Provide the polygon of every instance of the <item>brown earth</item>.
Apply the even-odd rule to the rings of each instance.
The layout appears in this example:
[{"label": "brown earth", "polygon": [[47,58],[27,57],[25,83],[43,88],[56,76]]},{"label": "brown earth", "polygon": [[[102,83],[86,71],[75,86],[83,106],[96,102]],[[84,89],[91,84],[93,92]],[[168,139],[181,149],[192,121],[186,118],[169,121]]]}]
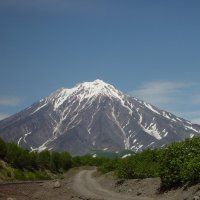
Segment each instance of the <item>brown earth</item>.
[{"label": "brown earth", "polygon": [[73,169],[67,172],[62,180],[59,180],[61,186],[56,188],[55,187],[55,181],[45,181],[41,182],[31,183],[24,182],[20,184],[0,184],[0,200],[6,200],[10,197],[19,200],[76,200],[80,199],[85,200],[148,200],[166,200],[192,200],[193,195],[200,195],[200,184],[190,187],[186,188],[184,187],[174,190],[160,194],[158,191],[160,183],[160,178],[152,178],[141,180],[136,179],[132,180],[118,180],[114,179],[112,175],[108,174],[103,176],[98,176],[95,172],[94,174],[95,169]]}]

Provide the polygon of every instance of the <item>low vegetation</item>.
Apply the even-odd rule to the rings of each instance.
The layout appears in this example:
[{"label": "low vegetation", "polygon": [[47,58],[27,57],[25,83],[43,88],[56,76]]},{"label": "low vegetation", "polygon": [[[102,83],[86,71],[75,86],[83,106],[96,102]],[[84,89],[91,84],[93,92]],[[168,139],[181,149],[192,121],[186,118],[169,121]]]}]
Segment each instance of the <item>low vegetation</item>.
[{"label": "low vegetation", "polygon": [[197,183],[200,179],[200,137],[195,137],[191,139],[187,139],[184,141],[171,144],[162,149],[157,149],[151,150],[149,149],[126,158],[111,161],[109,160],[99,167],[99,171],[104,173],[112,170],[118,178],[129,179],[136,178],[161,177],[161,189],[166,190],[186,184],[193,184]]},{"label": "low vegetation", "polygon": [[[8,171],[13,175],[12,177],[16,179],[23,180],[31,180],[46,179],[50,179],[50,174],[53,173],[60,173],[69,169],[72,167],[72,158],[70,154],[66,152],[60,152],[62,153],[45,151],[39,152],[31,152],[27,150],[21,148],[15,144],[13,143],[7,143],[7,144],[2,140],[0,138],[0,159],[5,161],[1,162],[0,169],[0,174],[5,173]],[[9,164],[9,166],[11,166],[13,170],[8,170],[8,167],[1,165],[5,162]]]},{"label": "low vegetation", "polygon": [[122,159],[119,160],[116,167],[115,172],[118,178],[122,178],[126,179],[133,178],[142,178],[155,177],[159,176],[159,164],[158,160],[159,152],[158,150],[152,150],[148,149],[140,153],[138,153],[132,156]]},{"label": "low vegetation", "polygon": [[[161,177],[161,189],[165,190],[180,186],[184,184],[194,184],[200,180],[200,137],[195,137],[181,142],[177,142],[169,145],[164,148],[151,150],[149,149],[122,159],[115,156],[107,158],[103,156],[94,158],[92,155],[79,156],[73,157],[67,152],[50,152],[46,150],[41,152],[31,152],[20,147],[13,143],[6,143],[0,139],[0,159],[4,161],[0,161],[0,179],[3,174],[8,178],[14,176],[14,178],[22,180],[29,180],[48,179],[51,177],[48,173],[61,173],[73,167],[88,166],[97,166],[99,172],[104,173],[114,171],[114,173],[118,178],[125,179],[140,178],[157,177]],[[5,167],[7,162],[13,169],[13,170],[9,167]]]},{"label": "low vegetation", "polygon": [[192,139],[186,139],[185,141],[181,142],[174,143],[170,145],[161,151],[160,156],[160,170],[159,174],[161,178],[162,183],[161,187],[164,189],[169,189],[172,187],[176,187],[183,184],[187,183],[189,184],[193,184],[199,181],[200,179],[200,139],[199,137],[195,137]]}]

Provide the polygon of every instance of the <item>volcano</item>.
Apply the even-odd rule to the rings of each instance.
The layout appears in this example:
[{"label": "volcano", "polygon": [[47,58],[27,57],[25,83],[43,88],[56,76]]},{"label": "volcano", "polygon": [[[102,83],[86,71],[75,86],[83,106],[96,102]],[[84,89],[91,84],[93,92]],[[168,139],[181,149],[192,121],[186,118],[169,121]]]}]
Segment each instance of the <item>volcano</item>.
[{"label": "volcano", "polygon": [[176,116],[169,112],[159,109],[148,103],[133,97],[125,94],[118,90],[113,86],[101,80],[81,83],[70,89],[61,88],[53,93],[20,112],[1,121],[0,122],[0,137],[7,141],[12,141],[22,147],[32,150],[68,151],[73,155],[82,155],[95,150],[105,150],[114,152],[124,150],[131,150],[137,152],[149,148],[158,148],[175,141],[178,141],[200,135],[200,125],[194,124],[189,121]]}]

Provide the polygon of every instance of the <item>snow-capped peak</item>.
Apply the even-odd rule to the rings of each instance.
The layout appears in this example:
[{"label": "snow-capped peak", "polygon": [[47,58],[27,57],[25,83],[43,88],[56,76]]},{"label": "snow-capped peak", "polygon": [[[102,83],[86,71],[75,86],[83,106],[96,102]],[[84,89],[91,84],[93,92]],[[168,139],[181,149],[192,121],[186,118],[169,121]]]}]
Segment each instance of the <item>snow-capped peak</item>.
[{"label": "snow-capped peak", "polygon": [[98,79],[92,82],[86,82],[77,85],[77,89],[82,90],[85,94],[85,98],[90,98],[96,96],[100,94],[108,96],[111,96],[117,98],[123,94],[120,92],[111,85],[104,82],[104,81]]},{"label": "snow-capped peak", "polygon": [[78,84],[74,87],[70,89],[64,88],[62,88],[53,93],[48,97],[46,98],[46,102],[54,102],[54,105],[55,109],[59,107],[63,102],[72,96],[76,96],[77,99],[78,97],[81,101],[84,99],[88,99],[95,98],[100,95],[111,97],[117,99],[122,99],[123,93],[114,88],[112,85],[108,84],[101,80],[98,79],[92,82],[85,82]]}]

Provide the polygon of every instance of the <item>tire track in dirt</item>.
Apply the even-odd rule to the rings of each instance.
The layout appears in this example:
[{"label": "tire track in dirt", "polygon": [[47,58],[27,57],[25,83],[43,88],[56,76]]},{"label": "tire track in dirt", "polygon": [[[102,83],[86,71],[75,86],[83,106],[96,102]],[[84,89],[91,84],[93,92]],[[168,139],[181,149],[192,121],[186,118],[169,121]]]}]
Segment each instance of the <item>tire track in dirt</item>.
[{"label": "tire track in dirt", "polygon": [[94,170],[81,170],[74,178],[73,187],[74,191],[79,194],[87,198],[91,198],[97,200],[153,200],[153,198],[145,197],[134,197],[127,195],[117,193],[113,191],[107,190],[107,189],[102,187],[92,176],[92,174],[96,171]]}]

